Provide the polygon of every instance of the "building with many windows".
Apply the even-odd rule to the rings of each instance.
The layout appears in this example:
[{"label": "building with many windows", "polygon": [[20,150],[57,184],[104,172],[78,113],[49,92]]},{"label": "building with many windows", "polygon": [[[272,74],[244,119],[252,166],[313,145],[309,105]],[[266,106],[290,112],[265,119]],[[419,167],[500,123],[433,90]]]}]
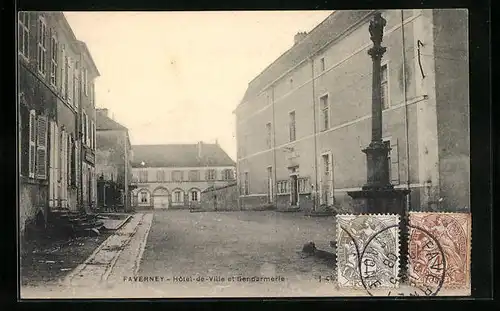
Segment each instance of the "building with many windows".
[{"label": "building with many windows", "polygon": [[[372,45],[368,27],[374,10],[335,11],[309,33],[298,33],[292,46],[249,83],[243,99],[234,112],[236,116],[238,181],[242,208],[249,208],[272,203],[283,209],[296,208],[307,210],[329,207],[348,210],[356,206],[346,192],[359,189],[367,182],[366,156],[362,151],[371,141],[372,61],[367,52]],[[388,49],[383,57],[381,77],[383,109],[383,135],[385,143],[390,147],[389,164],[391,181],[395,188],[410,188],[411,210],[466,210],[469,206],[469,140],[468,55],[467,10],[442,9],[432,10],[382,10],[382,16],[387,20],[382,45]]]},{"label": "building with many windows", "polygon": [[210,187],[219,187],[235,182],[235,163],[220,146],[218,143],[212,144],[200,142],[196,144],[141,145],[132,146],[133,159],[132,164],[132,183],[136,188],[133,192],[133,204],[135,208],[160,208],[164,209],[175,208],[187,208],[199,205],[202,191]]},{"label": "building with many windows", "polygon": [[18,45],[19,145],[20,207],[20,233],[24,235],[25,227],[35,219],[39,225],[47,221],[49,213],[62,210],[76,211],[80,209],[88,209],[90,200],[84,200],[81,167],[84,157],[82,150],[83,140],[92,135],[84,130],[82,111],[88,111],[92,115],[92,106],[87,104],[89,93],[85,94],[82,90],[93,88],[93,81],[99,74],[88,50],[83,42],[77,40],[62,12],[19,12],[18,27]]}]

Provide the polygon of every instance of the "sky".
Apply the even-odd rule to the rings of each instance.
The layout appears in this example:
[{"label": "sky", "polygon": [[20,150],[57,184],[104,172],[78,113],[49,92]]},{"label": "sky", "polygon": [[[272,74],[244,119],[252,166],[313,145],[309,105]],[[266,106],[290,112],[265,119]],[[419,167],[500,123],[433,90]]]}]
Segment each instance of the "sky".
[{"label": "sky", "polygon": [[67,19],[76,37],[87,44],[100,73],[95,82],[96,107],[109,109],[109,115],[128,128],[132,144],[195,143],[199,141],[213,143],[217,140],[230,157],[236,160],[235,118],[233,111],[241,100],[249,82],[271,63],[293,45],[293,37],[299,31],[310,31],[328,16],[332,11],[263,11],[241,12],[63,12]]}]

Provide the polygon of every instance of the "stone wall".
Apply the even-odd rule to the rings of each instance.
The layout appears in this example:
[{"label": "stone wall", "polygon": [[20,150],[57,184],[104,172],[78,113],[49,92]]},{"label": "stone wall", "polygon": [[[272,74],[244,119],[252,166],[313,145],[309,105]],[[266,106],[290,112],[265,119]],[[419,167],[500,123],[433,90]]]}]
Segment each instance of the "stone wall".
[{"label": "stone wall", "polygon": [[239,210],[238,203],[238,189],[236,184],[232,184],[218,189],[202,192],[201,197],[201,208],[204,210],[224,211],[225,210]]}]

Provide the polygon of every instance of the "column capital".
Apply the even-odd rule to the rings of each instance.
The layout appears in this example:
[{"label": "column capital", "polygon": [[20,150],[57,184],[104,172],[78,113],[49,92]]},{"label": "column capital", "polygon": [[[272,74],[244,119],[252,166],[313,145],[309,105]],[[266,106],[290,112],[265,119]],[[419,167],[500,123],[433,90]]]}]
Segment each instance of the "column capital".
[{"label": "column capital", "polygon": [[374,46],[368,50],[368,54],[374,59],[381,59],[383,55],[386,51],[386,47],[378,46]]}]

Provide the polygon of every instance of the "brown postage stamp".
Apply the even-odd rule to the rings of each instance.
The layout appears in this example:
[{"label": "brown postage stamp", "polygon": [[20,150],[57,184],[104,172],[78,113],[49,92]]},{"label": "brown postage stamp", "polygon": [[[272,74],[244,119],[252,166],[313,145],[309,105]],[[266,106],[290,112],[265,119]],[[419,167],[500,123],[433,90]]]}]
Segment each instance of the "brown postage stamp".
[{"label": "brown postage stamp", "polygon": [[396,288],[399,284],[398,278],[399,268],[399,215],[375,214],[368,215],[337,215],[337,278],[339,287],[364,289],[387,288]]},{"label": "brown postage stamp", "polygon": [[409,247],[409,258],[408,262],[410,282],[415,286],[428,286],[433,287],[438,286],[444,288],[462,288],[470,286],[470,263],[471,235],[471,215],[468,213],[410,213],[409,218],[410,224]]}]

